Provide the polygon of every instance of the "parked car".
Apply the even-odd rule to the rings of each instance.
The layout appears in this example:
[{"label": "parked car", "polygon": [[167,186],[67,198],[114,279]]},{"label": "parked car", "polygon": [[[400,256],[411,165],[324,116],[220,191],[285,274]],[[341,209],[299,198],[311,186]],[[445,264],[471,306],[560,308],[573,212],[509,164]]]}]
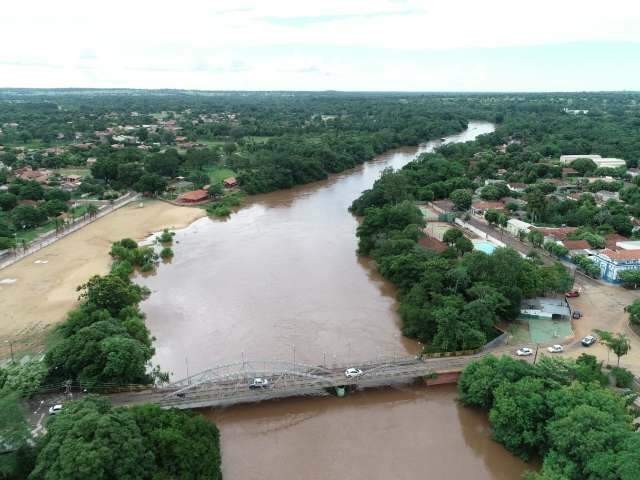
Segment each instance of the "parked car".
[{"label": "parked car", "polygon": [[554,345],[547,348],[548,352],[553,353],[559,353],[564,351],[564,347],[561,345],[557,345]]},{"label": "parked car", "polygon": [[580,295],[579,291],[575,290],[571,290],[571,291],[565,293],[565,296],[568,298],[575,298],[580,296]]},{"label": "parked car", "polygon": [[62,411],[63,405],[59,404],[55,404],[57,405],[52,406],[48,409],[49,415],[56,415]]},{"label": "parked car", "polygon": [[524,347],[517,350],[516,353],[517,356],[529,356],[533,354],[533,353],[532,349],[525,347]]},{"label": "parked car", "polygon": [[345,376],[348,378],[353,378],[361,376],[364,372],[361,370],[357,368],[348,368],[345,372]]},{"label": "parked car", "polygon": [[586,347],[588,347],[595,343],[597,340],[597,338],[596,337],[592,335],[587,335],[589,336],[585,336],[581,341],[582,345]]},{"label": "parked car", "polygon": [[258,377],[251,379],[251,380],[249,384],[249,388],[253,389],[260,388],[265,388],[269,386],[269,380],[265,378]]},{"label": "parked car", "polygon": [[575,319],[579,319],[583,316],[582,315],[581,311],[577,310],[574,310],[572,314],[572,318]]}]

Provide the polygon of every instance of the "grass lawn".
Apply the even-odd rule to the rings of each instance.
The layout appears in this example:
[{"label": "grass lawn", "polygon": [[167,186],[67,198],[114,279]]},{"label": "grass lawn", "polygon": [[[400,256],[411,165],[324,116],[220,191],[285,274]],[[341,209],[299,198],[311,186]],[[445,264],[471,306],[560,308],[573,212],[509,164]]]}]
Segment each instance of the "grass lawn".
[{"label": "grass lawn", "polygon": [[221,183],[225,179],[229,177],[235,176],[237,174],[233,170],[223,167],[216,166],[206,167],[206,172],[209,176],[211,183]]},{"label": "grass lawn", "polygon": [[55,229],[55,225],[53,221],[48,221],[48,222],[36,228],[17,232],[16,237],[17,242],[18,246],[22,240],[29,242],[33,241],[38,236],[47,232]]},{"label": "grass lawn", "polygon": [[248,140],[250,140],[256,143],[264,143],[273,137],[267,136],[246,136],[248,137],[244,137]]},{"label": "grass lawn", "polygon": [[[23,240],[30,242],[37,238],[39,236],[55,229],[55,222],[51,220],[40,226],[35,228],[17,232],[16,237],[18,245]],[[86,213],[87,209],[87,205],[81,205],[75,208],[75,212],[76,218],[81,217]]]},{"label": "grass lawn", "polygon": [[209,147],[220,147],[226,144],[227,142],[223,140],[204,140],[198,139],[197,142],[208,146]]},{"label": "grass lawn", "polygon": [[90,169],[86,168],[76,167],[78,168],[64,168],[56,169],[55,172],[56,173],[62,176],[69,175],[79,175],[83,177],[88,176],[90,176]]}]

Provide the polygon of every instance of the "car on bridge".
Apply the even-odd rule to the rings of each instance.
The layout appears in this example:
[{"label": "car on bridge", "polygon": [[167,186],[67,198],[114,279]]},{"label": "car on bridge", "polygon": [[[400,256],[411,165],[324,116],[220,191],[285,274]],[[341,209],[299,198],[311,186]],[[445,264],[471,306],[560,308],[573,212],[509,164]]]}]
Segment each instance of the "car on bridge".
[{"label": "car on bridge", "polygon": [[345,372],[345,376],[348,378],[355,378],[360,376],[364,374],[364,373],[361,369],[355,368],[348,368]]},{"label": "car on bridge", "polygon": [[249,387],[250,389],[267,388],[270,384],[269,380],[266,378],[257,377],[250,380]]},{"label": "car on bridge", "polygon": [[564,347],[561,345],[557,344],[547,348],[548,352],[553,353],[559,353],[564,351]]},{"label": "car on bridge", "polygon": [[530,348],[524,347],[517,350],[516,353],[517,356],[529,356],[533,354],[533,350]]}]

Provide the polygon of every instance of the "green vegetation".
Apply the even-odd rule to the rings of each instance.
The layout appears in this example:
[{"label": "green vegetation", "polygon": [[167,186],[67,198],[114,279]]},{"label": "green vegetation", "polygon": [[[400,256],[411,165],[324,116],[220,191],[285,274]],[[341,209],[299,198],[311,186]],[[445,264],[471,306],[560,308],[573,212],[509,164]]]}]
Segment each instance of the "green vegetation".
[{"label": "green vegetation", "polygon": [[640,476],[639,438],[633,427],[633,418],[626,399],[606,387],[606,377],[595,357],[583,354],[575,361],[558,358],[544,357],[535,365],[507,357],[498,358],[490,356],[469,364],[462,373],[458,386],[460,400],[463,404],[488,410],[494,438],[512,452],[526,460],[540,455],[544,459],[541,473],[527,475],[528,479],[584,480],[589,479],[631,480]]},{"label": "green vegetation", "polygon": [[600,338],[600,342],[604,344],[610,352],[613,352],[617,358],[617,365],[619,368],[620,358],[625,355],[630,351],[631,347],[630,341],[626,334],[622,333],[614,333],[602,330],[593,330]]},{"label": "green vegetation", "polygon": [[228,168],[217,166],[211,166],[207,168],[206,167],[205,171],[209,178],[209,183],[214,184],[220,184],[226,179],[230,177],[235,177],[236,173],[232,170]]},{"label": "green vegetation", "polygon": [[160,256],[163,260],[167,260],[173,258],[174,254],[173,250],[169,247],[165,247],[161,250],[160,255]]},{"label": "green vegetation", "polygon": [[600,275],[600,269],[597,263],[585,255],[574,255],[571,260],[577,265],[579,269],[589,276],[597,279]]},{"label": "green vegetation", "polygon": [[454,160],[446,160],[439,154],[424,154],[397,173],[386,169],[371,189],[366,191],[351,205],[351,211],[364,217],[357,230],[359,254],[373,256],[381,274],[399,287],[399,312],[403,322],[403,333],[424,343],[428,351],[452,351],[478,348],[495,335],[494,325],[501,321],[512,321],[518,316],[522,299],[555,292],[560,293],[569,290],[572,284],[572,278],[560,263],[543,267],[532,260],[524,259],[511,248],[497,248],[492,255],[472,250],[474,245],[457,230],[446,231],[444,238],[450,249],[439,255],[421,248],[417,243],[422,236],[425,223],[421,213],[414,203],[413,199],[459,197],[459,208],[466,209],[470,196],[467,190],[473,183],[464,176],[464,165]]},{"label": "green vegetation", "polygon": [[220,217],[225,217],[231,214],[233,208],[240,205],[244,196],[241,192],[227,193],[223,198],[216,202],[211,204],[207,205],[207,213],[210,215]]},{"label": "green vegetation", "polygon": [[194,413],[172,410],[162,410],[156,406],[146,405],[130,408],[113,408],[104,400],[97,397],[89,396],[79,401],[68,403],[60,414],[50,419],[47,425],[47,432],[38,445],[38,453],[30,479],[64,480],[94,478],[185,479],[221,479],[220,462],[219,434],[215,425]]},{"label": "green vegetation", "polygon": [[175,232],[168,231],[170,230],[168,229],[164,229],[160,236],[158,237],[158,241],[163,244],[169,244],[173,242],[173,237],[175,236]]}]

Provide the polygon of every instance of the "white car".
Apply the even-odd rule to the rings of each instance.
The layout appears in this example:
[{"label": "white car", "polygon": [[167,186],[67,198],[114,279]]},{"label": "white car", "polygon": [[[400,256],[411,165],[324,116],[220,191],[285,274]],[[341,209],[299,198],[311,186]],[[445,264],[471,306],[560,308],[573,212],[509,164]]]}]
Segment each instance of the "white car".
[{"label": "white car", "polygon": [[533,354],[533,353],[532,349],[525,347],[524,347],[517,350],[516,353],[517,356],[529,356]]},{"label": "white car", "polygon": [[564,349],[562,345],[559,345],[557,344],[547,348],[548,352],[553,353],[559,353],[564,351]]},{"label": "white car", "polygon": [[586,347],[588,347],[595,343],[597,340],[597,338],[593,335],[588,335],[581,340],[582,345]]},{"label": "white car", "polygon": [[348,368],[345,372],[345,376],[348,378],[355,378],[361,376],[364,372],[361,370],[357,368]]},{"label": "white car", "polygon": [[265,378],[256,377],[251,380],[249,384],[249,388],[253,389],[260,388],[265,388],[269,386],[269,380]]},{"label": "white car", "polygon": [[57,404],[53,406],[51,406],[48,410],[50,415],[56,415],[61,412],[61,411],[63,407],[61,404]]}]

